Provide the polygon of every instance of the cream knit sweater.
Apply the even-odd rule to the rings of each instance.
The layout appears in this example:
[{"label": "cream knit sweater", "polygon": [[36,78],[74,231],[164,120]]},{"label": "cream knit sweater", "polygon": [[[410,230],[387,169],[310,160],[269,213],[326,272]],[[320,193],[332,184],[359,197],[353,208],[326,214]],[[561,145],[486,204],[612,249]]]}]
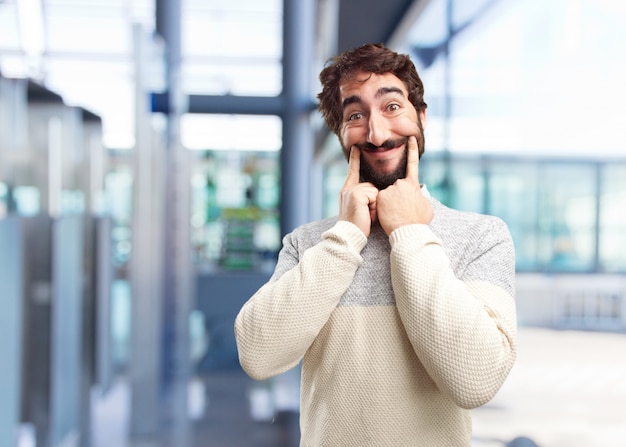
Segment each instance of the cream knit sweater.
[{"label": "cream knit sweater", "polygon": [[514,300],[514,249],[507,226],[498,218],[453,210],[430,198],[436,215],[430,225],[410,225],[397,229],[388,237],[376,223],[367,239],[353,223],[331,219],[306,224],[285,237],[274,275],[242,308],[234,324],[241,365],[252,378],[265,379],[291,369],[303,359],[301,385],[301,447],[395,446],[453,447],[470,446],[472,429],[469,409],[483,405],[493,397],[507,377],[516,356],[516,318]]}]

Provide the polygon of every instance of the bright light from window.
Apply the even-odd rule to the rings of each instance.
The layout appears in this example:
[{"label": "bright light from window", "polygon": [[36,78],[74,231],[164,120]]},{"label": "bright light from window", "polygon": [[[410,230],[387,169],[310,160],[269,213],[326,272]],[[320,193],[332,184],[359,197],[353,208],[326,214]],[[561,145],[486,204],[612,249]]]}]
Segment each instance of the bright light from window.
[{"label": "bright light from window", "polygon": [[[606,0],[550,0],[530,0],[519,2],[509,0],[498,2],[484,14],[478,15],[470,26],[457,34],[450,46],[450,85],[444,84],[446,61],[442,51],[430,66],[420,71],[425,87],[425,98],[428,104],[427,149],[477,153],[517,153],[565,157],[596,156],[624,156],[622,124],[626,119],[626,91],[622,86],[626,73],[626,59],[618,55],[626,51],[626,28],[622,25],[626,14],[626,3]],[[408,51],[425,47],[436,47],[445,38],[434,24],[427,21],[428,14],[418,20],[406,46]],[[440,10],[445,1],[432,2],[432,11],[439,11],[439,24],[444,15]],[[446,122],[445,101],[447,94],[451,101],[451,116]],[[438,36],[441,41],[432,41],[432,35]],[[414,58],[419,61],[416,50]]]},{"label": "bright light from window", "polygon": [[234,115],[215,114],[211,115],[197,114],[187,114],[182,117],[181,124],[182,145],[190,149],[203,150],[235,150],[258,151],[279,151],[282,144],[282,120],[276,116]]},{"label": "bright light from window", "polygon": [[44,25],[41,0],[18,0],[18,16],[20,27],[22,46],[26,53],[33,56],[39,56],[43,53],[45,44],[44,41]]}]

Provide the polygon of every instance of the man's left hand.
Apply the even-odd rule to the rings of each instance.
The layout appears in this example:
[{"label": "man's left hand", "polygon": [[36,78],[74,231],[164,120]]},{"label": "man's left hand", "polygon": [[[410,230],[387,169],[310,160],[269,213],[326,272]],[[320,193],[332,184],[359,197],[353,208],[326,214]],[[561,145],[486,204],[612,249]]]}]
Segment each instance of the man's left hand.
[{"label": "man's left hand", "polygon": [[413,224],[428,224],[433,220],[434,212],[428,199],[422,194],[419,179],[419,154],[416,137],[410,136],[407,144],[408,148],[406,176],[404,179],[399,179],[392,185],[378,193],[377,204],[377,216],[380,223],[387,235],[402,226]]}]

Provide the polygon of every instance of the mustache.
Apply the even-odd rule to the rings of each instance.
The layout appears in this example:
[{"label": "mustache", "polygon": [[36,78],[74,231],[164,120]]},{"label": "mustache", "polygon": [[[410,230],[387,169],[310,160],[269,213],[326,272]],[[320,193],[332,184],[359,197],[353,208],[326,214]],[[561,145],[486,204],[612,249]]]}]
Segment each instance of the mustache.
[{"label": "mustache", "polygon": [[408,137],[402,137],[404,138],[386,140],[382,145],[378,146],[368,142],[364,142],[355,144],[361,151],[375,151],[379,149],[385,150],[394,148],[408,143]]}]

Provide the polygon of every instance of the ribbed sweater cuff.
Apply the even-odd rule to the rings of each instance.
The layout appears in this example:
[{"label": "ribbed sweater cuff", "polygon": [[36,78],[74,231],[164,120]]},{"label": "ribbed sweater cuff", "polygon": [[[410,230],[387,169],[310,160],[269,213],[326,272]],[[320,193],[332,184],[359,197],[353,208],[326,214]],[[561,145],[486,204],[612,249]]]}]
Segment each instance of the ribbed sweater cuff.
[{"label": "ribbed sweater cuff", "polygon": [[389,240],[392,247],[398,243],[402,243],[405,241],[412,241],[414,244],[417,240],[425,245],[431,243],[441,243],[439,238],[434,234],[428,225],[420,224],[414,224],[410,225],[406,225],[396,229],[389,235]]},{"label": "ribbed sweater cuff", "polygon": [[337,223],[327,232],[331,232],[345,240],[349,246],[354,248],[358,252],[360,253],[367,243],[367,239],[361,230],[354,224],[348,221],[340,221],[335,222]]}]

